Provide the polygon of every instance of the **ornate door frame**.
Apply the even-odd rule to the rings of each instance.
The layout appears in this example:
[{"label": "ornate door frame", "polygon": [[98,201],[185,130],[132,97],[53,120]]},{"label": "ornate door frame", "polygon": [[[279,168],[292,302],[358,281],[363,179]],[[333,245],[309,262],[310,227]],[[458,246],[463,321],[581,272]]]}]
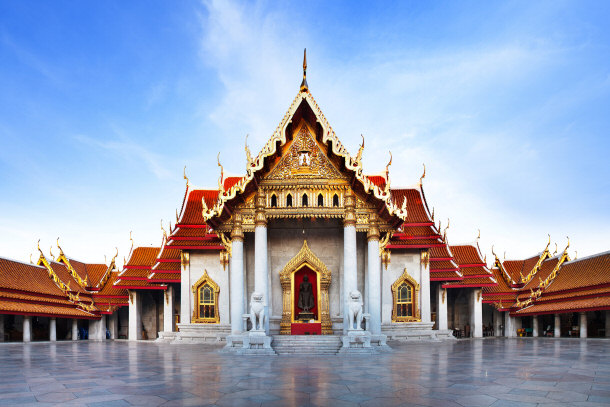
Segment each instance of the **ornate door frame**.
[{"label": "ornate door frame", "polygon": [[329,294],[328,292],[331,281],[331,273],[326,266],[309,248],[305,239],[301,250],[285,266],[280,273],[280,281],[282,286],[283,298],[283,306],[282,319],[280,325],[280,334],[290,334],[292,321],[293,321],[294,299],[293,287],[294,273],[304,266],[311,268],[318,275],[318,309],[322,332],[323,335],[330,335],[333,333],[330,319],[329,304]]}]

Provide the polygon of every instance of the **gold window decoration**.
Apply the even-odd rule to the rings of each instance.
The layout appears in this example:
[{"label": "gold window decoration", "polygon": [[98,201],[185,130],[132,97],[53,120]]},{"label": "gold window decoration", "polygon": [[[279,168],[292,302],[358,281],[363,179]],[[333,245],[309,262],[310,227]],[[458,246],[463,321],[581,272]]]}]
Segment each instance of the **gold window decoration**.
[{"label": "gold window decoration", "polygon": [[194,299],[194,306],[192,318],[192,323],[219,323],[218,303],[219,287],[209,276],[206,269],[203,275],[192,287]]},{"label": "gold window decoration", "polygon": [[419,301],[419,284],[408,273],[406,267],[400,278],[395,281],[392,285],[393,303],[392,322],[417,322],[421,320],[420,316]]}]

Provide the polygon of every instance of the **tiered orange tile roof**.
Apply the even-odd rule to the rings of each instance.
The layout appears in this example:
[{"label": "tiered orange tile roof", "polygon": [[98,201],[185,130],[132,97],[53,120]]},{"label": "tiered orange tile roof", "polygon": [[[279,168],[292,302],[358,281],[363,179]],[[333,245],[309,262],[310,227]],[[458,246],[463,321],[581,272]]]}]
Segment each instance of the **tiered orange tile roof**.
[{"label": "tiered orange tile roof", "polygon": [[477,242],[476,245],[451,245],[449,250],[453,253],[455,261],[458,265],[463,278],[461,281],[445,283],[442,287],[447,288],[472,287],[488,287],[498,285],[492,274],[482,257]]},{"label": "tiered orange tile roof", "polygon": [[43,266],[28,264],[12,260],[0,258],[0,313],[57,317],[84,318],[99,318],[95,313],[83,311],[73,301],[69,300],[64,292],[50,279],[48,270]]},{"label": "tiered orange tile roof", "polygon": [[115,287],[125,289],[166,289],[167,287],[154,284],[148,277],[152,271],[152,267],[155,265],[160,249],[159,247],[137,247],[131,251],[129,258],[123,269],[118,275],[114,285]]},{"label": "tiered orange tile roof", "polygon": [[580,312],[610,309],[610,251],[585,258],[563,263],[558,270],[556,276],[540,294],[531,305],[511,311],[511,315],[530,315],[572,312]]}]

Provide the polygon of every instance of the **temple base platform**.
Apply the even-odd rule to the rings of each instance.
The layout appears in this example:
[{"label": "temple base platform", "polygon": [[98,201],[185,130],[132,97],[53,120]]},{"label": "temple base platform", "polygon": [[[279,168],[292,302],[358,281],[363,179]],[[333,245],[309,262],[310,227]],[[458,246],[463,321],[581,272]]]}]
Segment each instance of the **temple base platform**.
[{"label": "temple base platform", "polygon": [[226,343],[226,337],[231,333],[231,325],[217,324],[178,324],[179,332],[160,332],[157,341],[176,343],[192,343],[213,344]]},{"label": "temple base platform", "polygon": [[386,335],[388,340],[403,341],[413,341],[430,340],[434,341],[447,340],[455,340],[451,330],[433,330],[434,322],[411,322],[413,323],[390,324],[382,324],[382,334]]}]

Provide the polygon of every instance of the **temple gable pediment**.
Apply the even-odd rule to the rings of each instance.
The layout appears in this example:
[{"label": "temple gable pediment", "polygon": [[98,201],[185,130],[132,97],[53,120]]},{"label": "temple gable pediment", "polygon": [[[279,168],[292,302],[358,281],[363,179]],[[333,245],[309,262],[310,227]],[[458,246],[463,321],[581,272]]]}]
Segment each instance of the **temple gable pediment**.
[{"label": "temple gable pediment", "polygon": [[322,150],[316,141],[313,131],[303,120],[295,132],[291,145],[284,153],[278,162],[263,179],[271,181],[276,180],[310,180],[314,179],[335,180],[345,180],[348,178],[338,170]]}]

